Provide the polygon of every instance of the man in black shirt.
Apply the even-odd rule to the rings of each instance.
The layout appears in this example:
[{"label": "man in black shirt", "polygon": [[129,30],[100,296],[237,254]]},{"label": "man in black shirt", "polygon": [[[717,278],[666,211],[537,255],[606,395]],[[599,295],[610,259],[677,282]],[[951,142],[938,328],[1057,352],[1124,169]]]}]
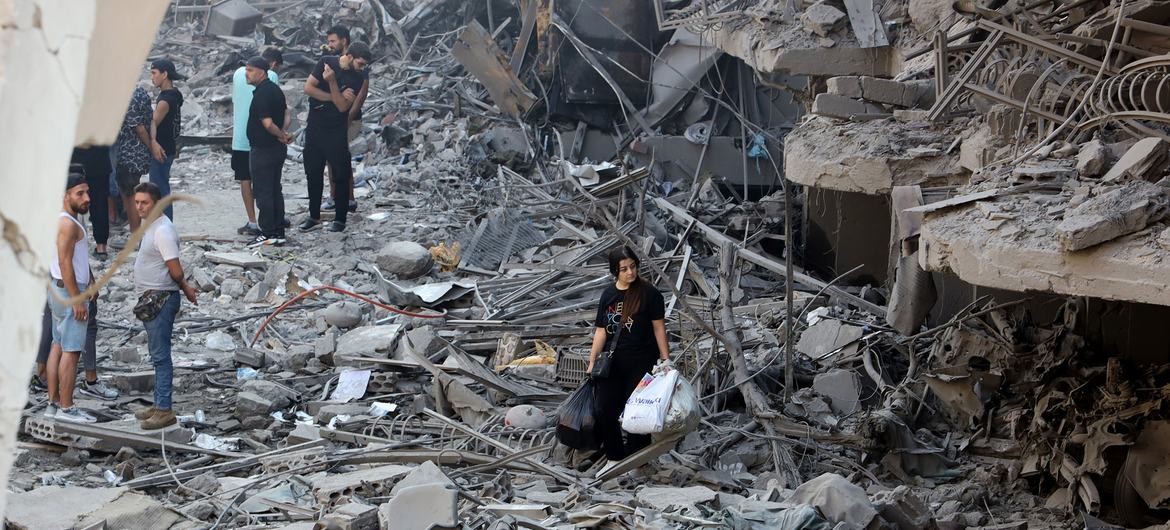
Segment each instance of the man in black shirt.
[{"label": "man in black shirt", "polygon": [[[170,171],[177,153],[176,145],[181,129],[181,107],[183,103],[183,96],[174,86],[174,81],[186,79],[176,71],[174,63],[168,59],[158,59],[151,64],[151,83],[160,90],[153,115],[151,130],[151,160],[149,170],[150,181],[160,188],[163,196],[170,195]],[[164,213],[173,221],[173,207],[167,206]]]},{"label": "man in black shirt", "polygon": [[256,56],[249,59],[246,64],[246,76],[248,83],[255,87],[249,113],[246,133],[251,146],[249,161],[255,199],[259,210],[258,221],[262,233],[254,238],[248,246],[277,245],[284,243],[284,201],[281,183],[281,174],[288,144],[294,140],[286,131],[291,119],[284,95],[280,88],[268,78],[269,63],[262,57]]},{"label": "man in black shirt", "polygon": [[371,54],[367,45],[357,42],[350,45],[346,53],[340,56],[327,56],[321,59],[307,81],[304,90],[310,97],[308,120],[305,139],[304,164],[309,194],[309,217],[299,226],[303,230],[311,230],[319,224],[325,164],[332,166],[332,187],[336,216],[329,230],[336,232],[344,231],[346,225],[348,194],[352,181],[352,173],[347,135],[348,114],[358,92],[364,82],[362,71],[370,60]]},{"label": "man in black shirt", "polygon": [[[369,68],[362,68],[363,80],[361,89],[356,92],[355,97],[348,113],[347,128],[347,142],[352,142],[360,134],[362,126],[361,121],[362,116],[361,110],[368,95],[369,83]],[[349,29],[342,25],[335,25],[328,29],[326,45],[321,49],[325,55],[343,55],[347,54],[351,42]],[[348,193],[348,212],[356,212],[357,206],[354,190],[354,183],[352,179]],[[328,181],[330,192],[321,205],[326,209],[334,209],[334,204],[332,198],[332,168],[329,168],[330,179]]]}]

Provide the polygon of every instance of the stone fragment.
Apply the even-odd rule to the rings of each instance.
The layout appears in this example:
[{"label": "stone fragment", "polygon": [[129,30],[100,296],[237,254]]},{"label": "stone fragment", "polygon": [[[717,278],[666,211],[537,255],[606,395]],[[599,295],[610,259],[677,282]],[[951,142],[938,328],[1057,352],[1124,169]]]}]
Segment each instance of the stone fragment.
[{"label": "stone fragment", "polygon": [[1126,179],[1145,179],[1160,176],[1170,165],[1170,155],[1168,151],[1170,144],[1161,138],[1150,137],[1141,140],[1134,144],[1114,165],[1105,175],[1102,179],[1105,182],[1114,182]]},{"label": "stone fragment", "polygon": [[191,273],[191,283],[199,290],[203,292],[213,292],[217,287],[217,286],[211,276],[206,270],[199,268],[194,268]]},{"label": "stone fragment", "polygon": [[360,355],[380,357],[389,357],[394,350],[395,345],[402,331],[402,326],[392,324],[390,325],[366,326],[354,329],[341,336],[338,340],[335,355]]},{"label": "stone fragment", "polygon": [[320,357],[331,356],[336,349],[337,338],[332,333],[328,332],[314,341],[314,353],[316,357]]},{"label": "stone fragment", "polygon": [[222,295],[228,296],[234,299],[241,297],[246,293],[246,288],[241,280],[234,278],[227,278],[220,284],[219,288]]},{"label": "stone fragment", "polygon": [[249,420],[258,417],[262,417],[273,411],[278,410],[272,401],[252,392],[237,392],[236,413],[241,420]]},{"label": "stone fragment", "polygon": [[1110,152],[1108,148],[1099,140],[1095,139],[1081,146],[1076,158],[1077,163],[1076,166],[1077,174],[1083,178],[1087,178],[1100,176],[1109,160]]},{"label": "stone fragment", "polygon": [[836,76],[826,80],[827,89],[829,93],[860,100],[863,96],[861,80],[861,76]]},{"label": "stone fragment", "polygon": [[276,404],[277,408],[284,408],[299,400],[299,395],[294,391],[283,385],[272,381],[253,379],[245,382],[240,388],[241,391],[252,392]]},{"label": "stone fragment", "polygon": [[1164,219],[1170,207],[1165,188],[1148,182],[1139,180],[1087,200],[1077,207],[1067,210],[1063,220],[1056,226],[1056,236],[1065,251],[1074,251],[1084,249],[1136,232],[1155,222]]},{"label": "stone fragment", "polygon": [[330,325],[345,329],[351,328],[360,324],[362,320],[362,313],[361,308],[358,304],[348,301],[339,301],[331,304],[323,311],[323,316],[326,322]]},{"label": "stone fragment", "polygon": [[884,111],[878,106],[862,101],[828,93],[817,94],[813,104],[813,113],[824,116],[845,119],[849,119],[855,116],[870,114],[879,114]]},{"label": "stone fragment", "polygon": [[153,370],[143,371],[117,373],[113,373],[110,377],[114,386],[124,393],[133,392],[147,392],[152,390],[154,386],[155,374]]},{"label": "stone fragment", "polygon": [[197,476],[184,483],[184,487],[209,495],[213,494],[220,489],[220,483],[215,474],[210,471]]},{"label": "stone fragment", "polygon": [[429,530],[434,527],[455,527],[459,522],[457,509],[458,492],[453,485],[441,484],[427,484],[403,489],[388,502],[380,506],[378,511],[381,530]]},{"label": "stone fragment", "polygon": [[543,429],[548,426],[548,419],[542,410],[532,405],[523,404],[515,406],[508,410],[505,416],[505,425],[521,429]]},{"label": "stone fragment", "polygon": [[229,265],[246,268],[263,268],[267,266],[268,261],[265,259],[246,252],[205,252],[204,257],[212,263]]},{"label": "stone fragment", "polygon": [[380,271],[384,274],[392,275],[402,279],[412,279],[427,274],[433,266],[433,257],[426,248],[414,242],[402,241],[387,243],[378,253],[375,260]]},{"label": "stone fragment", "polygon": [[840,27],[846,19],[847,15],[840,10],[830,5],[823,1],[821,1],[805,9],[801,16],[802,25],[810,31],[824,38]]}]

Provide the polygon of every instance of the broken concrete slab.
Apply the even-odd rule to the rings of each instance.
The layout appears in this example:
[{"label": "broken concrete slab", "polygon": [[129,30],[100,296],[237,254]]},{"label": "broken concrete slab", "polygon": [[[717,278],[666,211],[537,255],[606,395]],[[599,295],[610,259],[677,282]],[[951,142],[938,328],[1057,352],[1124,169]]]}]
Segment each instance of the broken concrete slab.
[{"label": "broken concrete slab", "polygon": [[312,481],[314,495],[318,502],[331,506],[341,503],[344,497],[357,492],[364,497],[376,497],[387,496],[396,481],[410,472],[415,468],[399,465],[380,465],[380,466],[340,474],[326,475]]},{"label": "broken concrete slab", "polygon": [[265,268],[268,263],[268,259],[244,252],[207,252],[203,255],[210,263],[231,265],[243,268]]},{"label": "broken concrete slab", "polygon": [[1165,188],[1145,181],[1133,181],[1124,186],[1090,199],[1080,205],[1065,212],[1064,220],[1056,227],[1056,236],[1066,251],[1078,251],[1140,230],[1152,223],[1162,220],[1170,210],[1170,199]]},{"label": "broken concrete slab", "polygon": [[924,504],[922,500],[916,497],[907,486],[901,485],[892,490],[878,492],[873,497],[873,505],[883,519],[893,524],[900,530],[921,530],[935,527],[935,523],[931,510]]},{"label": "broken concrete slab", "polygon": [[[833,319],[825,319],[816,323],[803,332],[796,346],[797,351],[815,361],[825,363],[831,362],[832,358],[840,356],[850,356],[856,353],[858,349],[857,341],[863,336],[863,328],[843,323]],[[842,351],[829,355],[839,349]]]},{"label": "broken concrete slab", "polygon": [[851,98],[908,108],[916,107],[927,108],[933,103],[933,89],[929,85],[919,82],[902,82],[868,76],[838,76],[828,79],[826,83],[829,93]]},{"label": "broken concrete slab", "polygon": [[322,519],[336,525],[337,530],[379,530],[378,507],[369,505],[351,502],[339,507]]},{"label": "broken concrete slab", "polygon": [[[72,486],[42,486],[26,492],[16,493],[9,493],[5,515],[6,526],[19,530],[70,530],[77,527],[80,520],[89,514],[112,502],[128,491],[127,488],[87,488]],[[68,502],[61,501],[68,498]]]},{"label": "broken concrete slab", "polygon": [[797,184],[836,191],[883,195],[889,193],[894,186],[948,186],[966,184],[969,180],[959,162],[959,157],[949,154],[932,157],[916,157],[908,151],[915,147],[945,146],[954,141],[954,136],[945,132],[925,129],[918,124],[885,120],[857,123],[821,118],[807,122],[787,135],[784,144],[784,172],[787,179]]},{"label": "broken concrete slab", "polygon": [[709,488],[701,486],[693,486],[684,488],[648,486],[637,491],[637,500],[644,505],[662,511],[666,511],[672,507],[682,507],[687,508],[716,500],[717,493]]},{"label": "broken concrete slab", "polygon": [[[395,351],[395,346],[404,326],[397,324],[385,325],[367,326],[356,328],[342,335],[337,341],[335,357],[351,355],[390,358]],[[395,354],[394,358],[401,358]]]},{"label": "broken concrete slab", "polygon": [[379,507],[378,514],[382,530],[429,530],[436,527],[450,528],[458,525],[458,491],[454,485],[434,483],[409,487],[402,490],[387,502]]},{"label": "broken concrete slab", "polygon": [[1116,182],[1126,179],[1135,179],[1142,180],[1160,176],[1170,165],[1170,143],[1160,138],[1150,137],[1138,141],[1118,160],[1102,178],[1102,182]]},{"label": "broken concrete slab", "polygon": [[[158,501],[148,496],[135,492],[126,492],[107,504],[83,517],[77,528],[91,528],[95,526],[104,524],[104,528],[133,529],[169,529],[184,518],[179,513],[165,506]],[[69,503],[74,500],[69,497]]]}]

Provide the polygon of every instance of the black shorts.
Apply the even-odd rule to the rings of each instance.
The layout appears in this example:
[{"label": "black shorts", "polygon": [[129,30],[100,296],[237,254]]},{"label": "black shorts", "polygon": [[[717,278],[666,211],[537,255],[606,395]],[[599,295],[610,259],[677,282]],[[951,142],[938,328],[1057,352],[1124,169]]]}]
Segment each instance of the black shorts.
[{"label": "black shorts", "polygon": [[234,172],[235,181],[248,181],[252,180],[249,163],[250,151],[245,151],[233,150],[231,157],[231,167]]}]

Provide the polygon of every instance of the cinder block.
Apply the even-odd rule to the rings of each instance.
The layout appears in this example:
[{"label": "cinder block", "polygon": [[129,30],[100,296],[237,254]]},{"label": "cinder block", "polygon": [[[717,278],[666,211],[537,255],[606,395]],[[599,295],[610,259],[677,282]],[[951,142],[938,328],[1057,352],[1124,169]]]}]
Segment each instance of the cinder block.
[{"label": "cinder block", "polygon": [[827,88],[829,93],[851,98],[859,99],[863,97],[861,81],[861,76],[838,76],[830,78],[826,81]]}]

